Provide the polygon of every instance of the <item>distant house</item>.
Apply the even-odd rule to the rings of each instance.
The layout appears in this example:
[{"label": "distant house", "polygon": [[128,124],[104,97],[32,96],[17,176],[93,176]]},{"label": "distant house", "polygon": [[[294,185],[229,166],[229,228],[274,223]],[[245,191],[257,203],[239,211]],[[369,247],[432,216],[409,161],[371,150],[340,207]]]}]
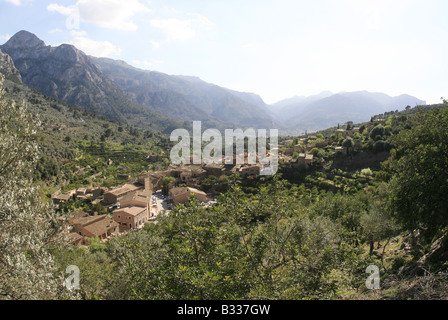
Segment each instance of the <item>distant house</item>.
[{"label": "distant house", "polygon": [[258,165],[249,165],[247,166],[241,167],[239,170],[241,176],[245,178],[248,177],[252,176],[256,176],[260,175],[260,166]]},{"label": "distant house", "polygon": [[186,203],[189,199],[189,198],[192,194],[195,195],[198,200],[202,202],[206,202],[208,201],[206,193],[200,190],[194,188],[188,187],[181,187],[177,188],[174,188],[170,190],[169,195],[172,199],[175,204],[182,203]]},{"label": "distant house", "polygon": [[147,205],[143,203],[138,204],[138,201],[133,201],[126,203],[126,206],[114,211],[114,220],[119,226],[120,233],[121,232],[138,229],[144,226],[144,223],[148,221],[149,217],[149,210]]},{"label": "distant house", "polygon": [[210,164],[206,164],[204,167],[205,172],[206,170],[206,175],[209,176],[214,176],[219,177],[225,174],[225,167],[223,164],[219,164],[211,163]]},{"label": "distant house", "polygon": [[184,167],[180,168],[179,182],[184,183],[191,183],[195,184],[196,183],[206,175],[206,170],[202,169],[203,168],[199,165],[191,165]]},{"label": "distant house", "polygon": [[307,154],[305,158],[305,164],[308,165],[312,165],[314,161],[314,155],[312,154]]},{"label": "distant house", "polygon": [[106,215],[99,216],[89,216],[77,218],[72,220],[71,223],[76,233],[84,237],[91,238],[97,237],[102,240],[106,239],[112,235],[118,233],[118,223],[111,219]]},{"label": "distant house", "polygon": [[293,168],[301,168],[305,167],[305,162],[306,154],[304,153],[300,153],[298,157],[295,159],[293,159],[290,161],[292,169]]},{"label": "distant house", "polygon": [[73,233],[69,233],[67,236],[71,244],[78,246],[82,246],[81,245],[86,243],[83,236],[75,232],[71,232]]},{"label": "distant house", "polygon": [[79,196],[83,196],[86,195],[87,191],[87,189],[85,188],[80,188],[76,190],[76,194]]},{"label": "distant house", "polygon": [[313,149],[317,147],[317,144],[315,143],[307,145],[306,144],[305,151],[308,152],[309,152]]},{"label": "distant house", "polygon": [[72,196],[68,194],[60,194],[58,195],[53,195],[52,198],[54,204],[61,204],[68,201],[72,198]]},{"label": "distant house", "polygon": [[121,198],[142,188],[143,187],[137,186],[134,184],[126,184],[124,185],[107,192],[104,195],[104,203],[107,204],[115,204],[115,203],[119,202],[120,198]]},{"label": "distant house", "polygon": [[77,220],[82,218],[89,217],[89,214],[87,212],[81,211],[76,211],[71,213],[70,213],[68,217],[68,222],[70,225],[74,225],[74,224]]},{"label": "distant house", "polygon": [[305,168],[308,166],[313,164],[314,156],[311,154],[300,153],[297,159],[292,160],[291,162],[291,166],[294,168]]},{"label": "distant house", "polygon": [[97,188],[92,190],[92,198],[95,199],[99,198],[100,197],[109,190],[106,189],[108,188]]}]

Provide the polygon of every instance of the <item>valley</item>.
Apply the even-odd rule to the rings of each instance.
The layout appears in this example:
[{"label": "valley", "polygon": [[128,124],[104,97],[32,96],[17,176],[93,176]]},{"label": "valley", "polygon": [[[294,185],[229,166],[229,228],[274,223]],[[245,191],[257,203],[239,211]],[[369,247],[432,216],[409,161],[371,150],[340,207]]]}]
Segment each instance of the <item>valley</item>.
[{"label": "valley", "polygon": [[[31,32],[21,31],[0,46],[1,108],[0,201],[2,250],[0,264],[0,295],[7,299],[136,300],[355,300],[446,299],[447,243],[446,189],[448,106],[446,101],[431,105],[407,94],[396,97],[364,91],[332,93],[328,91],[311,97],[297,96],[269,106],[256,94],[230,90],[190,76],[176,76],[136,68],[123,61],[88,56],[73,45],[48,46]],[[250,164],[249,140],[242,153],[221,163],[174,164],[169,154],[175,143],[169,136],[174,129],[192,130],[194,121],[201,121],[204,129],[279,129],[278,146],[268,144],[266,154],[278,153],[278,172],[274,175],[261,175],[263,164]],[[66,267],[75,265],[81,270],[80,288],[74,291],[62,287]],[[381,287],[374,289],[366,287],[367,269],[375,266],[380,272]],[[246,159],[244,164],[236,163],[236,156]]]}]

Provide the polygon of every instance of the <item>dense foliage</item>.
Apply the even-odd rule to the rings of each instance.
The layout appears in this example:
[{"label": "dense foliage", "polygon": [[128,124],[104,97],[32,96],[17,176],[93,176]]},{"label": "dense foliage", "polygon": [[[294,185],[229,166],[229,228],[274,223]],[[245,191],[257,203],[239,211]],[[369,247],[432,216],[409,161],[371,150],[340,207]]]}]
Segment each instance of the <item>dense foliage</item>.
[{"label": "dense foliage", "polygon": [[[61,285],[63,278],[63,273],[58,271],[49,248],[52,243],[62,240],[59,235],[61,224],[52,208],[43,203],[39,192],[33,183],[32,178],[38,155],[38,146],[35,140],[37,123],[24,106],[8,102],[0,91],[0,229],[0,297],[8,299],[51,299],[67,297],[73,297]],[[0,77],[0,86],[3,80]]]},{"label": "dense foliage", "polygon": [[[374,265],[380,266],[383,279],[396,274],[419,257],[401,251],[399,243],[417,228],[428,245],[444,234],[448,221],[446,212],[447,158],[448,154],[446,145],[448,118],[448,109],[436,108],[420,114],[394,114],[380,122],[362,125],[359,133],[350,138],[334,135],[331,140],[350,149],[349,155],[335,157],[329,150],[314,149],[316,158],[323,159],[306,171],[298,171],[290,175],[241,179],[238,175],[221,178],[210,177],[201,182],[203,189],[221,194],[215,206],[202,207],[193,196],[187,204],[178,206],[168,215],[159,215],[155,223],[147,224],[143,230],[135,231],[106,242],[91,240],[89,247],[74,247],[60,237],[64,219],[57,216],[54,209],[45,202],[37,182],[47,186],[64,183],[67,188],[96,183],[97,174],[101,173],[101,184],[113,184],[119,181],[116,175],[118,171],[133,174],[149,169],[145,155],[166,149],[166,139],[154,133],[142,131],[130,125],[108,121],[50,101],[26,91],[27,97],[36,100],[29,110],[2,97],[0,101],[0,190],[0,297],[8,299],[336,299],[370,296],[364,292],[367,266]],[[360,154],[386,153],[392,147],[391,156],[381,171],[365,168],[350,172],[337,163],[350,161]],[[78,265],[81,274],[80,291],[69,292],[62,286],[65,270],[68,265]],[[35,116],[35,109],[57,115],[40,128]],[[52,147],[49,139],[52,135],[63,141],[64,148]],[[397,252],[386,258],[386,245],[393,242]],[[67,205],[66,210],[89,205],[79,201]],[[166,193],[171,182],[168,178],[163,181],[163,188]],[[64,123],[58,122],[57,117],[71,119]],[[318,135],[317,141],[325,140],[323,135]]]},{"label": "dense foliage", "polygon": [[391,207],[397,219],[409,230],[418,229],[424,233],[428,240],[437,235],[441,236],[441,231],[448,226],[448,143],[448,109],[436,109],[430,112],[417,114],[413,119],[414,124],[411,129],[403,130],[392,139],[396,147],[386,168],[392,173],[390,202]]}]

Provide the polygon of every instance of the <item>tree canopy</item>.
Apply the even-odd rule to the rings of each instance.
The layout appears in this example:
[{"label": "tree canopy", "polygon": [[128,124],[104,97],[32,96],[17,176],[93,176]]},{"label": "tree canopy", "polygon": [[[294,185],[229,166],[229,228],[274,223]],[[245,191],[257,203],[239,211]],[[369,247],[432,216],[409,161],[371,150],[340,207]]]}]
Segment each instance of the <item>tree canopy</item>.
[{"label": "tree canopy", "polygon": [[411,129],[403,130],[391,140],[396,147],[388,164],[388,169],[392,174],[390,200],[390,204],[396,218],[408,229],[419,229],[428,237],[435,236],[438,231],[448,226],[448,143],[448,109],[435,109],[429,112],[418,114],[414,120],[415,124]]}]

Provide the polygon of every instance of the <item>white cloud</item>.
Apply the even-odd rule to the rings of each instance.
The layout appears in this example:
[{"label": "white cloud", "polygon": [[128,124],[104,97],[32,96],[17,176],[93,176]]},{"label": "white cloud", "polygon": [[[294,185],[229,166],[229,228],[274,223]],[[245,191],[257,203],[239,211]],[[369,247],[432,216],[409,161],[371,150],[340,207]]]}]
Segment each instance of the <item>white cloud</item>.
[{"label": "white cloud", "polygon": [[83,22],[95,24],[103,28],[128,31],[134,31],[138,29],[138,27],[132,19],[134,16],[140,13],[148,13],[152,11],[149,8],[143,4],[138,0],[129,0],[125,1],[119,0],[78,0],[75,6],[64,6],[54,3],[47,6],[47,11],[54,11],[66,16],[79,15],[81,21]]},{"label": "white cloud", "polygon": [[166,36],[168,41],[186,41],[190,40],[196,36],[198,29],[209,30],[213,27],[213,23],[207,18],[199,14],[195,13],[186,14],[192,18],[187,19],[167,18],[168,19],[157,18],[151,19],[150,22],[151,26],[160,29],[164,32]]},{"label": "white cloud", "polygon": [[69,16],[77,13],[77,7],[75,6],[63,6],[56,3],[52,3],[47,6],[47,10],[51,12],[55,12],[59,13],[63,15]]},{"label": "white cloud", "polygon": [[15,5],[18,6],[22,5],[22,1],[20,0],[5,0],[5,1]]},{"label": "white cloud", "polygon": [[7,34],[5,35],[0,35],[0,40],[6,42],[11,38],[11,35]]},{"label": "white cloud", "polygon": [[84,31],[71,31],[72,38],[71,43],[72,44],[87,54],[97,57],[103,57],[116,58],[121,55],[121,49],[117,47],[111,43],[107,41],[99,41],[93,40],[87,37],[87,33]]}]

